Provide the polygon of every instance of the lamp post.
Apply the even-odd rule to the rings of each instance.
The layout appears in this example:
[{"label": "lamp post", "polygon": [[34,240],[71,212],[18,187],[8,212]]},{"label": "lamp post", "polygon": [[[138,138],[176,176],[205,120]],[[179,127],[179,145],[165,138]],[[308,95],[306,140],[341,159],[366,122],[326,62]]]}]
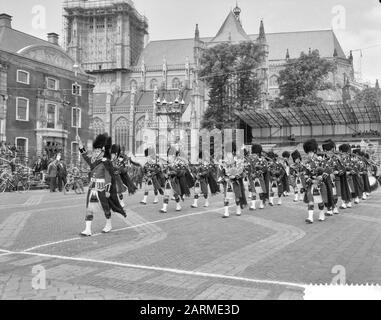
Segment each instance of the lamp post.
[{"label": "lamp post", "polygon": [[[79,135],[80,118],[81,112],[79,102],[79,95],[80,93],[79,89],[80,87],[77,81],[78,76],[79,66],[76,62],[73,67],[76,80],[74,85],[75,87],[75,92],[74,90],[75,96],[75,110],[76,120],[75,124],[76,134],[76,140],[78,139]],[[76,161],[80,162],[80,156],[78,153],[78,159],[77,157]]]},{"label": "lamp post", "polygon": [[[163,97],[161,101],[160,96],[156,102],[157,127],[158,132],[157,137],[157,153],[159,153],[160,124],[159,117],[164,116],[168,118],[174,124],[175,140],[176,144],[179,141],[180,135],[179,133],[180,121],[183,111],[185,104],[185,102],[182,98],[181,101],[178,95],[174,101],[167,102],[165,97],[165,93],[163,93]],[[167,125],[167,134],[169,129]],[[168,140],[168,133],[167,138]]]}]

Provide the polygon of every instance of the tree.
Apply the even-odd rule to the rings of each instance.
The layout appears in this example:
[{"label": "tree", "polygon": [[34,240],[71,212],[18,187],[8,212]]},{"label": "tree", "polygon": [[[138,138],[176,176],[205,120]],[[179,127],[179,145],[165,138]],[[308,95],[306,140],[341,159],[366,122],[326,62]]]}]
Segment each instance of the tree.
[{"label": "tree", "polygon": [[237,122],[238,118],[233,111],[258,105],[260,96],[260,84],[257,78],[256,70],[263,59],[264,53],[258,44],[251,42],[244,42],[239,44],[235,44],[223,43],[212,47],[205,50],[201,58],[201,64],[200,77],[204,79],[210,90],[209,93],[210,98],[209,102],[209,106],[204,115],[201,127],[211,129],[215,127],[219,129],[230,126]]},{"label": "tree", "polygon": [[381,89],[376,87],[374,88],[367,88],[363,90],[356,95],[354,99],[356,103],[360,104],[364,104],[366,106],[381,106]]},{"label": "tree", "polygon": [[334,72],[336,68],[334,64],[326,59],[321,58],[318,50],[315,50],[307,54],[306,55],[303,51],[298,59],[288,60],[286,67],[280,71],[278,80],[280,92],[280,98],[278,98],[273,102],[272,107],[280,108],[293,106],[300,107],[307,105],[314,105],[322,102],[323,100],[316,95],[318,91],[334,88],[332,84],[327,82],[327,78],[330,72]]}]

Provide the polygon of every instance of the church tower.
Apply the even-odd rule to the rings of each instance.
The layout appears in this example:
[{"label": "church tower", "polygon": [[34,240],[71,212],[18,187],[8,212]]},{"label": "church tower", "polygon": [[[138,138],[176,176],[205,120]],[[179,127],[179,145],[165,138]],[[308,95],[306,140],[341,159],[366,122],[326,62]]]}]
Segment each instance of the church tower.
[{"label": "church tower", "polygon": [[264,52],[264,56],[261,62],[261,64],[258,70],[258,77],[260,81],[261,85],[261,104],[262,108],[267,109],[269,108],[269,62],[268,58],[269,54],[269,46],[266,38],[263,20],[261,20],[260,24],[260,28],[259,35],[257,39],[257,42],[261,47]]},{"label": "church tower", "polygon": [[105,91],[117,87],[121,88],[125,85],[124,80],[124,74],[132,70],[132,66],[136,64],[144,48],[145,37],[148,35],[148,22],[146,18],[138,13],[131,0],[106,0],[102,1],[84,0],[65,0],[63,6],[64,24],[65,48],[77,63],[80,63],[87,72],[94,74],[97,78],[96,91]]}]

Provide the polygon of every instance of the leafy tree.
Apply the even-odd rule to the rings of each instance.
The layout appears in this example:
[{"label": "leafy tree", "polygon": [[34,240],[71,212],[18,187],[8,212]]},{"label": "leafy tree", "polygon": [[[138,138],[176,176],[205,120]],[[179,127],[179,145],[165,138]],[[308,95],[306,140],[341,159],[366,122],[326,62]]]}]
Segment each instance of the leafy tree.
[{"label": "leafy tree", "polygon": [[202,127],[210,129],[215,127],[221,129],[233,125],[238,122],[238,118],[233,111],[258,105],[260,96],[260,84],[257,78],[256,70],[259,66],[263,58],[264,53],[259,45],[252,42],[244,42],[239,44],[222,43],[207,49],[203,53],[201,60],[201,65],[200,76],[209,87],[209,107],[206,111],[202,123]]},{"label": "leafy tree", "polygon": [[367,106],[381,106],[381,89],[376,87],[377,88],[367,88],[363,90],[356,95],[354,99],[356,103],[361,103]]},{"label": "leafy tree", "polygon": [[335,71],[335,65],[326,59],[321,58],[318,49],[306,54],[302,52],[299,58],[288,61],[285,69],[280,71],[278,80],[280,92],[280,98],[278,98],[273,102],[272,107],[280,108],[293,106],[300,107],[307,105],[315,105],[322,102],[322,99],[317,96],[318,91],[329,89],[333,89],[333,85],[327,81],[328,74]]}]

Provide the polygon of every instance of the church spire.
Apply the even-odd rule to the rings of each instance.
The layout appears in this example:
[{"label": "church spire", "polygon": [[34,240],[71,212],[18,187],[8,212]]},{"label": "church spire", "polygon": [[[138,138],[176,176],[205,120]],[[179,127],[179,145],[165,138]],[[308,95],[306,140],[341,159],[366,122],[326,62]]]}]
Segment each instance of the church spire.
[{"label": "church spire", "polygon": [[287,47],[286,56],[286,60],[289,60],[290,58],[289,50]]},{"label": "church spire", "polygon": [[377,78],[375,86],[376,89],[380,89],[379,82]]},{"label": "church spire", "polygon": [[236,1],[236,6],[233,10],[233,12],[236,18],[239,22],[241,22],[240,18],[241,10],[239,6],[238,5],[238,1]]},{"label": "church spire", "polygon": [[353,56],[352,51],[351,49],[350,54],[348,58],[351,63],[353,62]]},{"label": "church spire", "polygon": [[195,40],[198,41],[200,40],[200,37],[199,26],[200,25],[196,24],[195,35]]},{"label": "church spire", "polygon": [[266,42],[266,39],[264,26],[263,19],[262,19],[260,23],[260,27],[258,40],[262,42]]}]

